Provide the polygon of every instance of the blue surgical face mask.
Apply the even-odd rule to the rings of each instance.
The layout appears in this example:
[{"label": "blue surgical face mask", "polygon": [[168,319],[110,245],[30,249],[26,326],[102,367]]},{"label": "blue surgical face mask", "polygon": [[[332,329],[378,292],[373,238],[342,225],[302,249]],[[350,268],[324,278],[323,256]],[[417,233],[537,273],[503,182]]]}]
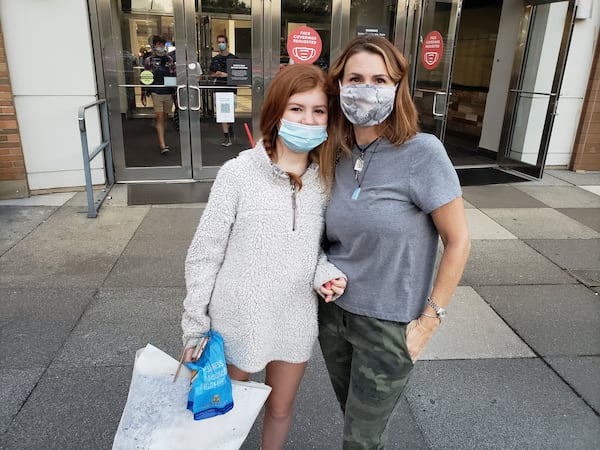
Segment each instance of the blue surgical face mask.
[{"label": "blue surgical face mask", "polygon": [[307,125],[286,120],[282,118],[278,133],[284,144],[293,151],[299,153],[305,153],[312,150],[324,142],[327,138],[327,125]]},{"label": "blue surgical face mask", "polygon": [[227,47],[227,44],[225,43],[218,43],[217,46],[218,47],[220,51],[224,51]]},{"label": "blue surgical face mask", "polygon": [[165,53],[165,47],[156,47],[155,49],[157,54],[161,55]]}]

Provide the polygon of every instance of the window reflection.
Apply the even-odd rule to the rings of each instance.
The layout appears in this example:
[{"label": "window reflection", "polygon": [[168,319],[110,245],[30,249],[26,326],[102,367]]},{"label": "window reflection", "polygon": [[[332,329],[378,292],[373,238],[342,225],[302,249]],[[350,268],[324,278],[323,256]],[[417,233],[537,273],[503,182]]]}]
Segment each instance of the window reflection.
[{"label": "window reflection", "polygon": [[348,37],[348,42],[356,36],[365,32],[365,29],[372,30],[377,30],[378,34],[382,35],[392,42],[394,41],[394,29],[396,13],[396,2],[391,2],[387,0],[352,0],[350,10],[350,34]]},{"label": "window reflection", "polygon": [[250,14],[251,8],[251,0],[242,1],[230,0],[203,0],[201,3],[201,8],[202,12],[222,13],[235,14]]},{"label": "window reflection", "polygon": [[165,13],[173,13],[173,0],[131,0],[131,7],[132,11],[158,12]]},{"label": "window reflection", "polygon": [[326,71],[329,67],[330,63],[331,23],[331,18],[332,0],[307,0],[299,2],[298,1],[282,0],[280,51],[280,68],[290,63],[290,57],[287,51],[287,38],[295,29],[301,26],[308,26],[316,30],[320,37],[322,42],[322,52],[320,57],[314,62]]}]

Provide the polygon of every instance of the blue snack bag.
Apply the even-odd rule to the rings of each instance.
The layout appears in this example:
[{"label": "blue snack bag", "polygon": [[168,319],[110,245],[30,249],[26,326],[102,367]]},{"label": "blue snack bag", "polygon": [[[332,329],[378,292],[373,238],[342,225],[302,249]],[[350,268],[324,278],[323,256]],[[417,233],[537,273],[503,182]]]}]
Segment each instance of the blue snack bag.
[{"label": "blue snack bag", "polygon": [[205,335],[208,339],[203,352],[198,360],[186,363],[187,367],[192,370],[191,386],[188,396],[187,409],[194,413],[194,420],[200,420],[224,414],[233,409],[232,384],[227,369],[224,353],[223,337],[217,332],[212,330]]}]

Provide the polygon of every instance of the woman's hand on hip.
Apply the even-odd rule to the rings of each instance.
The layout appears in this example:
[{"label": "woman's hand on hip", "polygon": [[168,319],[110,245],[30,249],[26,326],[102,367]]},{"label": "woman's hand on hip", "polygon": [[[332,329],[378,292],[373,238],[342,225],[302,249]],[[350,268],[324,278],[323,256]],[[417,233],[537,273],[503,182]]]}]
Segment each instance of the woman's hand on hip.
[{"label": "woman's hand on hip", "polygon": [[422,316],[412,321],[407,325],[406,336],[406,343],[413,363],[415,363],[418,359],[430,340],[434,332],[438,328],[440,321],[436,318],[431,318]]}]

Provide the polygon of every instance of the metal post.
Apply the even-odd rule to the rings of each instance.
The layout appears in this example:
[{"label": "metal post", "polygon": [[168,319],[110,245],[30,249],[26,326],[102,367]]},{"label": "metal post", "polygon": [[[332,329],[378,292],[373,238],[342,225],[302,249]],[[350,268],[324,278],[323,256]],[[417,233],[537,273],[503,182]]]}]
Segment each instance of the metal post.
[{"label": "metal post", "polygon": [[[89,218],[95,218],[100,207],[114,183],[114,178],[112,154],[112,148],[110,144],[108,121],[108,110],[105,98],[83,106],[79,108],[78,121],[80,131],[86,188],[88,210],[87,214]],[[102,142],[90,155],[85,118],[85,111],[90,108],[97,106],[100,113]],[[95,202],[94,198],[91,170],[91,161],[100,153],[104,154],[108,182]]]}]

